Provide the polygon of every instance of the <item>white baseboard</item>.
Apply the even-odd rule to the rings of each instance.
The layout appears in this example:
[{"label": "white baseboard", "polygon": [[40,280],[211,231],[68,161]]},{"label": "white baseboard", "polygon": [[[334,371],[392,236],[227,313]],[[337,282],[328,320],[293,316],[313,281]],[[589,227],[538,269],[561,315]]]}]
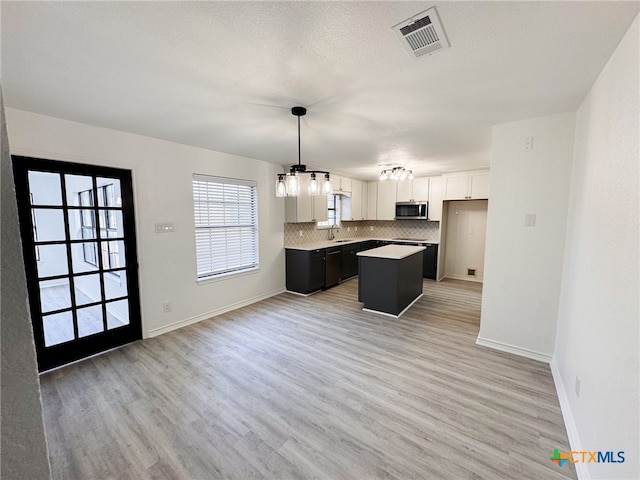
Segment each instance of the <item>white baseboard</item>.
[{"label": "white baseboard", "polygon": [[471,282],[483,283],[483,279],[474,276],[462,275],[450,274],[446,274],[442,277],[444,278],[456,280],[470,281]]},{"label": "white baseboard", "polygon": [[476,344],[497,350],[521,356],[546,363],[550,363],[552,356],[549,354],[544,353],[497,341],[484,338],[477,336]]},{"label": "white baseboard", "polygon": [[285,288],[282,288],[277,290],[225,306],[199,315],[175,322],[165,326],[149,330],[145,338],[150,338],[164,334],[169,332],[216,316],[228,312],[257,302],[285,292]]},{"label": "white baseboard", "polygon": [[[572,451],[583,451],[581,442],[579,437],[576,423],[571,410],[570,404],[559,369],[556,362],[555,357],[553,357],[550,363],[550,367],[561,409],[562,414],[570,445]],[[586,480],[591,478],[589,474],[587,464],[583,462],[574,463],[578,479]]]}]

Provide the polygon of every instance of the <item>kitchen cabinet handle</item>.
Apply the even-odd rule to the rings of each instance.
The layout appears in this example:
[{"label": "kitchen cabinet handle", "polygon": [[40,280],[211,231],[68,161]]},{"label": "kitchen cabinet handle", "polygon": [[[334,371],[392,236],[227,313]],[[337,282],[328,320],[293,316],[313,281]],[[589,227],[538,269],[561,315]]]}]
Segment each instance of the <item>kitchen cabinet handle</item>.
[{"label": "kitchen cabinet handle", "polygon": [[330,252],[329,251],[328,255],[332,255],[341,254],[341,252],[339,249],[338,251]]}]

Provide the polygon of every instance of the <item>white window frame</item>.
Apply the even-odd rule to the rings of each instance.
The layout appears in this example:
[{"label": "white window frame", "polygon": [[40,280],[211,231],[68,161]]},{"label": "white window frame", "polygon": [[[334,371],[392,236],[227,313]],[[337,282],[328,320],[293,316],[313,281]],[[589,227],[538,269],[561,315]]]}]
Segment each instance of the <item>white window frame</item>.
[{"label": "white window frame", "polygon": [[196,259],[196,280],[200,282],[259,270],[258,205],[257,181],[238,179],[198,174],[193,174],[192,184],[194,208],[194,228]]}]

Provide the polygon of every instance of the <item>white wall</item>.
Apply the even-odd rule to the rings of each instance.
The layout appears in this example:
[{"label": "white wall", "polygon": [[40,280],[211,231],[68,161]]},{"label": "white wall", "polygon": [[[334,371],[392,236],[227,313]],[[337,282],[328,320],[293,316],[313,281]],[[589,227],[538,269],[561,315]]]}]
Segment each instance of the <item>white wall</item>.
[{"label": "white wall", "polygon": [[[640,426],[639,349],[640,317],[639,198],[640,194],[639,105],[639,22],[637,17],[577,112],[575,144],[567,235],[554,362],[554,372],[560,393],[564,395],[563,413],[573,419],[575,425],[568,425],[573,449],[626,451],[625,462],[621,464],[586,464],[590,478],[640,478]],[[580,378],[580,397],[575,394],[575,376]]]},{"label": "white wall", "polygon": [[[546,361],[550,360],[554,347],[564,248],[573,146],[575,113],[566,113],[493,126],[491,170],[491,196],[488,209],[485,266],[480,330],[478,343]],[[533,137],[533,149],[525,152],[522,147],[522,137]],[[536,214],[536,227],[525,227],[526,214]]]},{"label": "white wall", "polygon": [[[205,318],[233,307],[284,291],[284,264],[283,241],[284,202],[273,194],[273,184],[277,173],[281,173],[283,167],[261,161],[63,120],[8,108],[6,112],[11,153],[15,154],[125,168],[133,171],[143,325],[143,336],[160,334],[177,326]],[[192,186],[192,173],[207,174],[258,181],[260,260],[260,268],[258,272],[197,285],[196,270]],[[175,233],[154,234],[154,222],[174,222]],[[173,302],[173,312],[163,314],[162,305],[165,300]]]},{"label": "white wall", "polygon": [[[447,227],[444,253],[444,276],[448,278],[477,281],[482,281],[484,273],[484,259],[487,215],[487,200],[473,200],[471,201],[449,201],[447,211]],[[475,276],[467,275],[469,269],[477,270]]]}]

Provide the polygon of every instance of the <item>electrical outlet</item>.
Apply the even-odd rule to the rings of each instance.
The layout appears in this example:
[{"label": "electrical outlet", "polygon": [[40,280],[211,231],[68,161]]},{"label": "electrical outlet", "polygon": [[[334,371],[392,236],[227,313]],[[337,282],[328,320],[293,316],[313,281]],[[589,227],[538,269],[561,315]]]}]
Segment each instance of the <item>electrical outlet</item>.
[{"label": "electrical outlet", "polygon": [[575,389],[576,397],[578,397],[579,399],[580,393],[580,384],[581,384],[580,380],[578,376],[576,376],[575,381]]},{"label": "electrical outlet", "polygon": [[373,231],[374,229],[374,227],[372,226],[370,226],[370,231]]},{"label": "electrical outlet", "polygon": [[299,236],[302,237],[303,235],[303,231],[301,230],[299,230]]},{"label": "electrical outlet", "polygon": [[167,301],[162,303],[163,311],[164,313],[168,313],[172,311],[172,303],[171,301]]},{"label": "electrical outlet", "polygon": [[350,232],[351,231],[351,227],[347,227],[347,232]]},{"label": "electrical outlet", "polygon": [[533,149],[533,137],[524,137],[522,141],[522,149],[525,151],[529,151]]},{"label": "electrical outlet", "polygon": [[358,228],[356,225],[354,228],[354,232],[357,232]]}]

